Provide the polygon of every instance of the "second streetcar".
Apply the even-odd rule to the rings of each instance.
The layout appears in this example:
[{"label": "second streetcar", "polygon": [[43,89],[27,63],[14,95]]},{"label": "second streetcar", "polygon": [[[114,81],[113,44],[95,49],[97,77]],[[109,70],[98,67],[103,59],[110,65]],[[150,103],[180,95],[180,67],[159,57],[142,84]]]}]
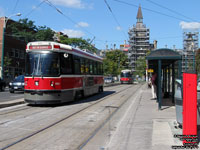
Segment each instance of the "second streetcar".
[{"label": "second streetcar", "polygon": [[131,70],[125,69],[127,70],[122,70],[121,72],[121,76],[120,80],[121,84],[126,83],[132,84],[133,82],[133,75]]}]

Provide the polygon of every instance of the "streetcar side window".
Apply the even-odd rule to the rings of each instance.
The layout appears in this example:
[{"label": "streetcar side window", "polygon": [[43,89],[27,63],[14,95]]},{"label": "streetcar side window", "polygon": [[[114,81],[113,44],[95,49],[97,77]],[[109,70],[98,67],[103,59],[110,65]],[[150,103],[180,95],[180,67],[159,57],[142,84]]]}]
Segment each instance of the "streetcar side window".
[{"label": "streetcar side window", "polygon": [[85,73],[88,74],[89,74],[89,60],[87,59],[85,59]]},{"label": "streetcar side window", "polygon": [[61,65],[60,63],[61,67],[61,73],[64,74],[72,74],[72,55],[71,54],[63,53],[61,55]]},{"label": "streetcar side window", "polygon": [[103,75],[103,64],[101,62],[100,67],[100,74]]},{"label": "streetcar side window", "polygon": [[90,67],[89,65],[90,74],[93,74],[93,61],[90,61]]},{"label": "streetcar side window", "polygon": [[81,74],[84,74],[85,72],[85,59],[83,58],[80,59],[81,67]]},{"label": "streetcar side window", "polygon": [[76,74],[80,74],[81,73],[80,70],[80,57],[76,56],[74,56],[74,73]]},{"label": "streetcar side window", "polygon": [[94,61],[93,63],[94,73],[96,76],[97,72],[97,62]]}]

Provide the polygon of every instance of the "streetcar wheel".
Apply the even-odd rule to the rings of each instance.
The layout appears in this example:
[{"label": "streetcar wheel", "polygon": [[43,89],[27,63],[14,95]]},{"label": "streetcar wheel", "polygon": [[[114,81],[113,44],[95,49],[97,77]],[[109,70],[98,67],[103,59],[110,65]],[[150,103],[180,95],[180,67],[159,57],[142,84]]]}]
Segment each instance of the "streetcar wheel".
[{"label": "streetcar wheel", "polygon": [[84,90],[82,90],[81,93],[81,97],[84,98],[85,97],[84,92]]},{"label": "streetcar wheel", "polygon": [[103,86],[102,86],[100,87],[99,88],[99,93],[103,92]]},{"label": "streetcar wheel", "polygon": [[5,86],[2,86],[1,89],[1,91],[5,91]]},{"label": "streetcar wheel", "polygon": [[11,89],[10,93],[14,93],[14,89],[13,92]]}]

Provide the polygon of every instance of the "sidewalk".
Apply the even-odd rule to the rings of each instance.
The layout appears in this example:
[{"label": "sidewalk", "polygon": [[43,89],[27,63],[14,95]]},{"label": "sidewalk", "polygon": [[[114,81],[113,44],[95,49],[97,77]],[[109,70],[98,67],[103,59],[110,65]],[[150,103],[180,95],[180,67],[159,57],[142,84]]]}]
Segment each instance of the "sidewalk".
[{"label": "sidewalk", "polygon": [[121,121],[120,126],[119,124],[118,129],[115,134],[111,141],[109,146],[109,150],[168,150],[172,149],[172,146],[182,146],[182,142],[178,138],[174,138],[174,134],[182,135],[182,129],[178,128],[178,129],[175,128],[176,116],[175,108],[174,104],[172,104],[170,99],[163,99],[162,109],[158,111],[158,103],[154,100],[151,99],[152,95],[151,93],[151,89],[147,88],[147,85],[145,84],[140,92],[131,100],[134,105],[130,104],[130,110],[127,110],[127,113]]}]

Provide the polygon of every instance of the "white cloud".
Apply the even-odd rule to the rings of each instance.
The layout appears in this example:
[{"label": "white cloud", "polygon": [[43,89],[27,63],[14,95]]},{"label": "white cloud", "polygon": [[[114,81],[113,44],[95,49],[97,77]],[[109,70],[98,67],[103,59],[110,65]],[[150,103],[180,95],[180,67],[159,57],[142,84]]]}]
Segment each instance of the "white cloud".
[{"label": "white cloud", "polygon": [[83,3],[82,0],[50,0],[51,2],[57,5],[59,5],[72,8],[86,8],[86,4]]},{"label": "white cloud", "polygon": [[116,30],[122,30],[120,26],[118,26],[117,25]]},{"label": "white cloud", "polygon": [[83,37],[85,35],[84,32],[77,30],[69,29],[65,29],[62,31],[60,31],[66,34],[70,37],[75,37],[76,38]]},{"label": "white cloud", "polygon": [[89,24],[85,22],[80,22],[74,26],[78,27],[89,27]]},{"label": "white cloud", "polygon": [[184,21],[180,22],[179,26],[180,25],[182,29],[200,29],[200,22],[185,22]]}]

